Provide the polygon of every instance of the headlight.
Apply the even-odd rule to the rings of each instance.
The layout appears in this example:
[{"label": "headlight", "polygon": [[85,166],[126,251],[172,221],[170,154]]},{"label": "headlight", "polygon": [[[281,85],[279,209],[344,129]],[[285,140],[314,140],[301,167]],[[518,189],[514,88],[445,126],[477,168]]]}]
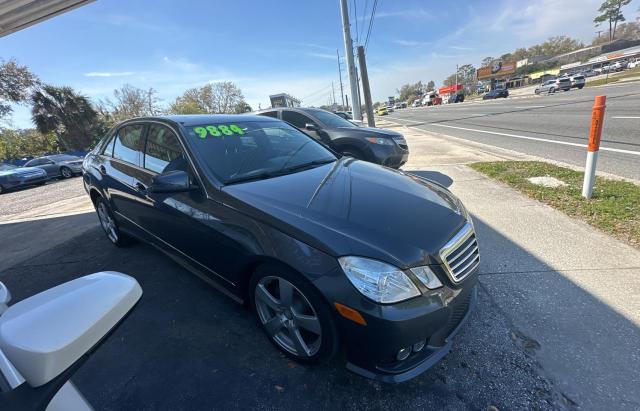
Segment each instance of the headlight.
[{"label": "headlight", "polygon": [[421,267],[416,267],[411,269],[412,273],[429,289],[433,290],[444,286],[438,278],[428,266],[423,266]]},{"label": "headlight", "polygon": [[406,274],[399,269],[391,265],[374,260],[358,257],[346,256],[338,259],[341,266],[347,277],[354,286],[365,296],[379,303],[392,303],[399,302],[414,297],[419,296],[420,292]]},{"label": "headlight", "polygon": [[371,137],[367,137],[366,140],[371,143],[381,145],[395,145],[394,141],[390,138],[381,138]]}]

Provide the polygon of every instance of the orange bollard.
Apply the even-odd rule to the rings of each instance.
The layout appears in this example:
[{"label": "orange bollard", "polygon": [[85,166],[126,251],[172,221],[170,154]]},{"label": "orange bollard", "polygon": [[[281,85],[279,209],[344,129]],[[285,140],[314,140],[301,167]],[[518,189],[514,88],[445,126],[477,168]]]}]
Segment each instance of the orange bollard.
[{"label": "orange bollard", "polygon": [[588,150],[582,192],[582,196],[587,199],[591,199],[595,178],[596,166],[603,127],[606,104],[606,96],[596,96],[595,99],[592,114],[591,126],[589,136]]}]

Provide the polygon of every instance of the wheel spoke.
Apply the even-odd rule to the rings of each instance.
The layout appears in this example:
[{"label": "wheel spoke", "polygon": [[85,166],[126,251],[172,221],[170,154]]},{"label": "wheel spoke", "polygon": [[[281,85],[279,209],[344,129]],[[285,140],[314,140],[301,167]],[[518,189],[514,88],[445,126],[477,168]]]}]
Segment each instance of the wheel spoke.
[{"label": "wheel spoke", "polygon": [[293,288],[291,284],[287,281],[283,279],[279,279],[279,286],[280,298],[281,304],[285,307],[290,307],[292,303],[293,293]]},{"label": "wheel spoke", "polygon": [[320,335],[321,333],[321,326],[318,318],[314,316],[311,316],[293,313],[293,318],[294,322],[297,326],[315,334]]},{"label": "wheel spoke", "polygon": [[281,319],[276,316],[271,319],[264,324],[266,330],[268,334],[272,337],[281,329],[283,325]]},{"label": "wheel spoke", "polygon": [[306,344],[301,335],[298,329],[294,325],[294,327],[288,327],[289,335],[294,345],[298,355],[304,356],[306,357],[310,355],[309,349]]},{"label": "wheel spoke", "polygon": [[272,296],[269,292],[264,286],[263,284],[259,284],[256,288],[256,298],[274,310],[277,310],[281,309],[281,305],[279,301]]}]

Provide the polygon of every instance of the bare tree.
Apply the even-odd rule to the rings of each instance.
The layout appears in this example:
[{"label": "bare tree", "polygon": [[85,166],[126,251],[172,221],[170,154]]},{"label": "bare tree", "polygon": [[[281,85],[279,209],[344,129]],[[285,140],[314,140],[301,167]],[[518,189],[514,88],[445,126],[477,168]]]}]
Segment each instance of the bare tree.
[{"label": "bare tree", "polygon": [[107,99],[99,104],[98,111],[113,122],[119,122],[130,118],[148,116],[158,115],[161,111],[158,104],[160,100],[157,96],[157,91],[152,88],[147,90],[143,90],[128,84],[126,84],[119,89],[114,90],[114,100]]},{"label": "bare tree", "polygon": [[613,41],[615,38],[615,34],[618,22],[624,22],[625,18],[621,11],[622,7],[629,4],[632,0],[605,0],[598,10],[601,14],[600,14],[594,18],[594,23],[598,26],[607,21],[609,25],[609,41]]},{"label": "bare tree", "polygon": [[242,91],[232,82],[227,81],[207,84],[199,88],[193,88],[186,91],[171,104],[169,111],[175,114],[198,114],[231,113],[244,112],[246,105]]}]

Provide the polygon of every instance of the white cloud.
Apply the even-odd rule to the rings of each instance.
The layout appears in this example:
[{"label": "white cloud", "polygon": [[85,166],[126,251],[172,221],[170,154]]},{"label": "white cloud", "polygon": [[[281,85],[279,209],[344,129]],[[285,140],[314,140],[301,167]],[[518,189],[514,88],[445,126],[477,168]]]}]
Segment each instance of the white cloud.
[{"label": "white cloud", "polygon": [[318,58],[335,60],[337,59],[337,55],[325,53],[309,52],[308,52],[304,54],[306,55],[306,56]]},{"label": "white cloud", "polygon": [[86,77],[120,77],[131,76],[135,74],[135,72],[99,72],[93,71],[95,72],[89,72],[82,74]]},{"label": "white cloud", "polygon": [[409,40],[397,39],[392,42],[404,46],[412,47],[419,46],[424,46],[432,44],[432,42],[419,41]]},{"label": "white cloud", "polygon": [[450,46],[448,47],[455,50],[468,51],[473,50],[475,49],[471,47],[461,46],[457,46],[453,45],[455,46]]}]

